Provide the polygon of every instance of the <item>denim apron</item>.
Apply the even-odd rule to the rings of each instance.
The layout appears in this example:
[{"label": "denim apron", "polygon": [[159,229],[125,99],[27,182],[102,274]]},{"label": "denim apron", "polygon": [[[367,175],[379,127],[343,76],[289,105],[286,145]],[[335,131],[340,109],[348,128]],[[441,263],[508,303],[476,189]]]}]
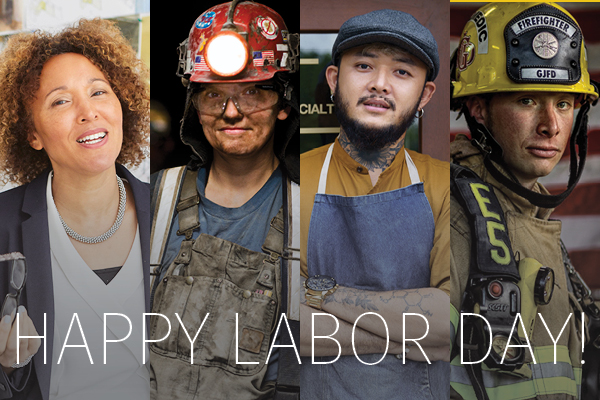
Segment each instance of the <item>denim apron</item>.
[{"label": "denim apron", "polygon": [[[333,144],[329,149],[322,168],[310,222],[307,250],[308,272],[310,276],[320,274],[333,276],[339,285],[366,290],[378,291],[430,287],[430,254],[433,244],[435,226],[432,211],[417,172],[417,168],[405,149],[405,156],[412,185],[397,190],[369,195],[349,197],[325,194],[327,174],[333,148]],[[414,362],[408,359],[404,365],[401,358],[388,354],[377,365],[364,365],[354,355],[341,357],[332,364],[311,364],[310,357],[302,363],[301,398],[325,400],[332,399],[430,399],[449,398],[449,369],[447,363],[435,362],[429,365],[425,362]],[[381,354],[359,355],[364,363],[374,363],[381,359]],[[315,357],[315,362],[333,361],[334,357]]]}]

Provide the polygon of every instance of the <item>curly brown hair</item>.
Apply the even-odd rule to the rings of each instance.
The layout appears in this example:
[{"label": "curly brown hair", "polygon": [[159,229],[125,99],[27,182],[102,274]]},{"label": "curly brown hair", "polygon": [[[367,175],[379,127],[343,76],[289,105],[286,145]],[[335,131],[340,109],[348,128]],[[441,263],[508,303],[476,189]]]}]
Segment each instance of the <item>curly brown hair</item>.
[{"label": "curly brown hair", "polygon": [[121,104],[123,115],[123,145],[116,162],[129,166],[138,166],[147,155],[147,146],[149,131],[149,71],[145,64],[139,59],[129,43],[123,36],[114,22],[99,19],[89,20],[82,19],[75,26],[67,28],[56,34],[39,31],[12,36],[0,56],[0,173],[4,182],[28,183],[45,169],[51,166],[50,161],[45,151],[36,151],[29,145],[28,137],[34,130],[31,106],[40,84],[40,77],[44,63],[54,56],[65,53],[76,53],[84,56],[104,73]]}]

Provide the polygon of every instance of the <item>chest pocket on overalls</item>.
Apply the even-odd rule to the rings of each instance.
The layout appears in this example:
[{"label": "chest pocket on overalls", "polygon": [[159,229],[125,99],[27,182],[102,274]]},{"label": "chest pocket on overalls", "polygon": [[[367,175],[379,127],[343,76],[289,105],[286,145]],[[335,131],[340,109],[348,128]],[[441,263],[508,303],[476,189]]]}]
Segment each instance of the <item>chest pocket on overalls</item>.
[{"label": "chest pocket on overalls", "polygon": [[[193,365],[216,366],[239,375],[253,375],[264,367],[269,348],[270,340],[279,305],[280,277],[280,256],[283,245],[283,209],[273,220],[263,248],[267,253],[254,252],[236,244],[213,236],[202,234],[195,240],[189,238],[183,241],[178,255],[157,287],[153,312],[162,314],[169,319],[171,326],[170,333],[165,339],[151,345],[154,351],[165,356],[192,362],[191,356],[192,346],[189,340],[199,333],[193,344]],[[157,340],[166,336],[169,331],[169,323],[164,317],[152,316],[150,338]],[[183,221],[180,214],[180,231],[195,224]],[[183,188],[180,204],[185,201]],[[190,206],[198,216],[197,206]],[[178,321],[176,314],[180,317],[183,327]],[[238,327],[236,344],[236,317]],[[258,364],[239,364],[245,362]]]}]

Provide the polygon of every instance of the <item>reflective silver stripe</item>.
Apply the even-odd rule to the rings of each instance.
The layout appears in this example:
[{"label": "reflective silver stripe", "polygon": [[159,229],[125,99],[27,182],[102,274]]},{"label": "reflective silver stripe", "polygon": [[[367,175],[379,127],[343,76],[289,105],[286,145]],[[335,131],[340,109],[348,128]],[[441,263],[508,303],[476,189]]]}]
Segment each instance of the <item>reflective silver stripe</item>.
[{"label": "reflective silver stripe", "polygon": [[538,364],[530,365],[534,379],[549,378],[561,376],[567,377],[575,381],[575,375],[571,364],[564,362],[557,362],[556,364],[550,363]]},{"label": "reflective silver stripe", "polygon": [[477,29],[478,44],[477,49],[477,54],[488,54],[488,33],[487,22],[485,16],[481,11],[477,11],[473,16],[470,21],[473,21]]},{"label": "reflective silver stripe", "polygon": [[[500,373],[483,369],[482,373],[485,387],[495,387],[513,384],[528,380],[522,377],[519,377],[505,373]],[[450,381],[466,385],[472,385],[465,366],[451,365],[451,377]]]},{"label": "reflective silver stripe", "polygon": [[567,70],[556,68],[544,68],[535,67],[531,68],[521,68],[521,77],[524,79],[547,80],[569,80],[569,74]]},{"label": "reflective silver stripe", "polygon": [[300,311],[300,296],[304,296],[304,292],[300,277],[300,186],[291,181],[291,195],[289,196],[290,202],[288,210],[291,210],[292,216],[290,229],[291,233],[290,242],[291,242],[290,249],[292,252],[288,265],[288,299],[288,311],[287,318],[294,320],[299,321]]},{"label": "reflective silver stripe", "polygon": [[521,19],[512,24],[511,27],[512,31],[517,35],[529,29],[552,28],[562,32],[572,38],[577,32],[577,28],[572,24],[552,15],[533,15]]},{"label": "reflective silver stripe", "polygon": [[[164,171],[160,184],[158,195],[157,204],[153,218],[151,232],[150,269],[150,273],[153,274],[156,268],[160,266],[170,230],[173,217],[173,213],[176,203],[182,174],[186,167],[176,167]],[[152,289],[155,276],[152,276],[150,287]]]},{"label": "reflective silver stripe", "polygon": [[[499,372],[487,370],[482,370],[484,385],[486,388],[490,388],[515,384],[536,379],[547,379],[557,377],[565,377],[575,381],[575,377],[572,366],[568,363],[562,362],[557,362],[557,364],[550,363],[538,364],[529,364],[532,371],[532,378],[528,379],[520,376],[511,375],[505,372]],[[465,367],[456,365],[451,365],[451,382],[459,383],[467,385],[472,385]]]}]

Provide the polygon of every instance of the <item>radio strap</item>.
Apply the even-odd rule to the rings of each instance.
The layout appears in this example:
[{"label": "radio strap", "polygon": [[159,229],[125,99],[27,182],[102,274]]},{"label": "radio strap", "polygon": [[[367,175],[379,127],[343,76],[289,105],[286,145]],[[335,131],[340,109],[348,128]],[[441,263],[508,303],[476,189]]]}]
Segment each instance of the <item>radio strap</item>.
[{"label": "radio strap", "polygon": [[471,170],[457,164],[451,164],[451,189],[453,194],[465,211],[471,227],[473,243],[471,250],[470,280],[485,277],[503,277],[510,278],[516,281],[520,280],[518,268],[514,259],[503,212],[498,200],[495,195],[492,187],[483,181]]},{"label": "radio strap", "polygon": [[[514,259],[503,212],[491,186],[484,182],[471,170],[457,164],[451,164],[451,191],[466,213],[470,225],[472,242],[468,285],[471,286],[474,281],[484,278],[507,278],[518,282],[520,275]],[[480,359],[482,341],[473,324],[465,324],[466,343],[462,344],[468,362]],[[489,400],[483,381],[481,363],[464,365],[469,375],[477,400]],[[461,312],[473,313],[474,304],[465,293],[461,306]],[[459,346],[453,346],[457,351]]]}]

